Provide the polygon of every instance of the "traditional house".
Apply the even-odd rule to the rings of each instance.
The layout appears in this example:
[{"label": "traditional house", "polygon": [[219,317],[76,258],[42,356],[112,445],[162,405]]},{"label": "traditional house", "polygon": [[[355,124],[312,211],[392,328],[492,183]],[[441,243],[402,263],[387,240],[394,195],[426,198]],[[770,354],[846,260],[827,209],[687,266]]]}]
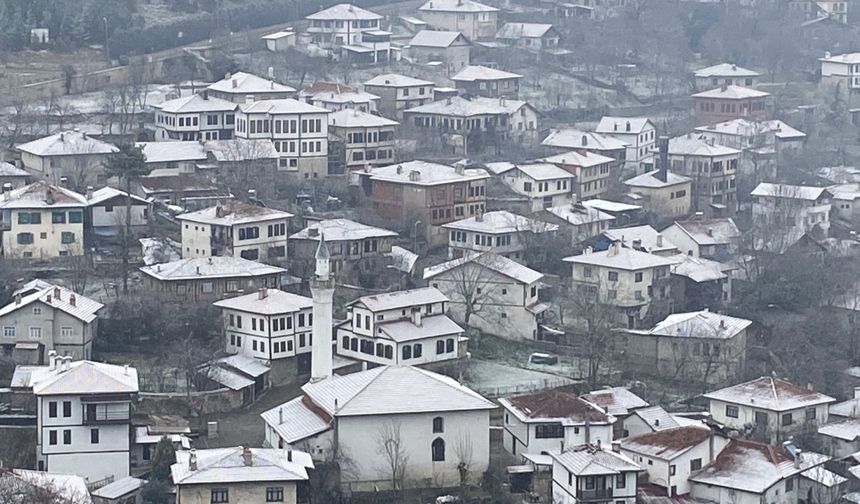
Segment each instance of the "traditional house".
[{"label": "traditional house", "polygon": [[828,454],[835,458],[842,458],[849,457],[860,451],[860,421],[857,417],[845,418],[834,417],[831,412],[830,421],[818,428],[817,433],[820,439],[824,440],[824,445]]},{"label": "traditional house", "polygon": [[767,106],[767,100],[771,93],[736,85],[728,85],[724,83],[717,88],[692,94],[695,118],[697,125],[710,124],[740,118],[749,118],[757,120],[766,120],[768,115]]},{"label": "traditional house", "polygon": [[696,70],[694,74],[697,91],[703,91],[726,85],[736,85],[750,88],[755,87],[759,78],[761,77],[761,73],[730,63],[723,63]]},{"label": "traditional house", "polygon": [[741,234],[735,222],[730,218],[705,219],[697,216],[691,219],[675,222],[670,226],[662,231],[663,236],[678,247],[681,252],[693,257],[711,259],[724,262],[734,258],[740,247]]},{"label": "traditional house", "polygon": [[465,355],[466,341],[463,337],[463,329],[447,315],[449,299],[436,288],[420,288],[377,295],[365,296],[347,304],[347,319],[335,327],[338,355],[377,365],[420,365],[457,359]]},{"label": "traditional house", "polygon": [[819,58],[821,82],[834,86],[838,85],[846,92],[854,93],[860,90],[860,52],[848,53],[833,55],[828,51],[823,58]]},{"label": "traditional house", "polygon": [[763,151],[767,149],[773,149],[777,154],[786,151],[797,151],[804,143],[807,138],[806,134],[782,121],[776,119],[768,120],[753,120],[741,118],[696,127],[695,131],[701,136],[707,139],[711,139],[717,144],[740,150],[753,149]]},{"label": "traditional house", "polygon": [[739,430],[759,439],[768,440],[773,443],[781,442],[796,434],[809,430],[813,432],[828,421],[828,405],[835,402],[834,398],[803,387],[797,386],[785,380],[771,377],[763,377],[704,394],[709,401],[709,410],[713,420],[731,429]]},{"label": "traditional house", "polygon": [[625,387],[608,387],[603,389],[595,390],[581,396],[582,399],[601,408],[608,414],[616,418],[616,422],[613,425],[613,439],[619,439],[625,437],[624,424],[626,419],[632,415],[635,411],[649,407],[649,403]]},{"label": "traditional house", "polygon": [[13,301],[0,309],[0,325],[3,333],[0,342],[4,355],[11,355],[16,362],[30,364],[43,364],[45,352],[55,351],[63,355],[70,355],[78,359],[91,359],[94,338],[97,334],[98,320],[98,313],[105,305],[62,287],[49,284],[23,294],[16,294]]},{"label": "traditional house", "polygon": [[156,130],[155,137],[157,141],[173,140],[190,141],[228,139],[233,138],[235,126],[235,116],[238,105],[233,102],[211,96],[205,91],[200,94],[195,94],[166,101],[157,105],[152,105],[155,110],[155,124]]},{"label": "traditional house", "polygon": [[156,142],[142,142],[136,144],[142,151],[146,160],[146,166],[150,169],[149,176],[155,177],[185,174],[195,174],[196,166],[207,161],[207,154],[204,144],[199,142],[169,141],[158,141]]},{"label": "traditional house", "polygon": [[363,41],[362,36],[364,32],[379,30],[383,16],[362,8],[356,5],[346,3],[342,3],[321,10],[304,18],[311,23],[307,29],[313,43],[324,49],[330,50],[351,45],[360,45]]},{"label": "traditional house", "polygon": [[267,50],[274,52],[281,52],[289,50],[289,48],[296,46],[297,36],[296,32],[289,28],[262,36],[261,39],[266,45]]},{"label": "traditional house", "polygon": [[[212,305],[221,309],[224,329],[226,351],[231,354],[238,354],[268,361],[297,357],[304,353],[307,361],[311,349],[312,319],[312,299],[272,288],[262,288],[257,292],[218,301]],[[296,366],[300,368],[308,368],[306,364]]]},{"label": "traditional house", "polygon": [[558,226],[515,214],[504,210],[484,213],[479,213],[474,216],[441,225],[450,232],[448,242],[448,258],[456,258],[473,253],[489,252],[515,259],[526,259],[524,254],[528,248],[537,246],[539,240],[558,231]]},{"label": "traditional house", "polygon": [[822,237],[827,237],[830,227],[831,200],[832,196],[826,188],[818,187],[771,183],[762,182],[751,193],[753,200],[752,210],[753,224],[762,230],[801,234],[810,233]]},{"label": "traditional house", "polygon": [[[468,443],[470,455],[469,471],[465,474],[467,482],[479,480],[489,464],[489,412],[497,407],[473,391],[448,377],[411,366],[380,366],[369,370],[342,376],[331,376],[302,386],[302,395],[261,414],[265,425],[265,444],[273,447],[293,449],[300,447],[307,450],[316,460],[329,460],[333,452],[350,454],[352,470],[342,476],[341,484],[356,491],[372,491],[376,488],[387,489],[394,483],[406,489],[415,485],[447,487],[461,485],[463,474],[458,468],[462,461],[457,449],[458,443]],[[400,477],[380,473],[378,447],[390,443],[397,439],[401,452],[409,462],[406,473]]]},{"label": "traditional house", "polygon": [[270,139],[280,154],[278,169],[289,172],[294,172],[306,179],[323,177],[328,174],[328,110],[293,99],[263,100],[240,106],[236,116],[236,136],[240,138],[253,139]]},{"label": "traditional house", "polygon": [[519,82],[523,75],[478,65],[470,65],[461,70],[451,78],[454,82],[457,89],[466,94],[490,98],[505,98],[514,100],[518,98]]},{"label": "traditional house", "polygon": [[671,267],[673,303],[675,310],[698,311],[705,309],[711,309],[715,311],[725,309],[732,302],[732,275],[734,270],[738,269],[734,260],[724,263],[681,253],[668,257],[677,263]]},{"label": "traditional house", "polygon": [[255,101],[292,98],[296,95],[296,89],[276,82],[271,79],[262,78],[253,74],[242,72],[238,72],[234,74],[227,74],[224,79],[216,82],[207,87],[209,96],[215,98],[228,101],[237,104],[243,104]]},{"label": "traditional house", "polygon": [[31,176],[27,171],[17,167],[13,164],[0,161],[0,187],[7,189],[14,189],[22,187],[28,184]]},{"label": "traditional house", "polygon": [[420,30],[409,42],[407,52],[409,58],[416,64],[427,64],[439,62],[444,63],[445,75],[452,75],[458,72],[469,64],[470,58],[471,43],[461,32],[452,31]]},{"label": "traditional house", "polygon": [[141,267],[140,271],[144,274],[143,282],[146,289],[153,292],[159,293],[168,299],[189,301],[214,300],[255,291],[263,287],[279,288],[284,269],[236,257],[211,257],[187,258],[167,263]]},{"label": "traditional house", "polygon": [[235,256],[254,261],[273,262],[285,260],[287,252],[287,226],[292,214],[278,210],[234,200],[224,205],[218,205],[193,212],[182,214],[176,217],[181,226],[183,258],[189,258],[219,256]]},{"label": "traditional house", "polygon": [[335,112],[347,109],[368,113],[376,113],[380,97],[371,93],[360,91],[339,83],[318,81],[311,86],[307,87],[300,92],[299,99],[317,107],[323,108]]},{"label": "traditional house", "polygon": [[414,107],[424,105],[433,101],[433,82],[398,74],[382,74],[364,82],[364,90],[380,97],[378,108],[380,114],[386,117],[401,120],[403,111]]},{"label": "traditional house", "polygon": [[540,281],[543,275],[509,259],[492,253],[469,255],[424,269],[424,279],[433,288],[438,289],[449,298],[449,313],[458,324],[477,329],[484,333],[512,340],[538,340],[540,336],[540,327],[547,305],[539,301]]},{"label": "traditional house", "polygon": [[[603,232],[603,236],[607,248],[613,242],[620,242],[622,247],[628,247],[633,249],[647,252],[656,255],[666,257],[672,257],[680,252],[678,248],[672,243],[664,238],[656,229],[648,225],[642,225],[613,229],[608,229]],[[594,247],[598,249],[602,249],[604,240],[600,240]]]},{"label": "traditional house", "polygon": [[405,163],[373,168],[366,172],[359,172],[365,192],[369,195],[374,208],[380,217],[396,222],[402,227],[421,234],[430,244],[446,244],[449,234],[441,225],[469,216],[473,216],[485,211],[486,199],[486,182],[489,176],[484,169],[465,169],[461,164],[455,167],[420,161],[411,161]]},{"label": "traditional house", "polygon": [[616,137],[605,134],[581,130],[574,128],[550,130],[549,134],[540,144],[561,152],[576,151],[582,153],[592,153],[597,154],[615,159],[615,165],[619,168],[625,164],[628,144]]},{"label": "traditional house", "polygon": [[76,129],[64,131],[15,146],[15,150],[20,152],[22,166],[34,179],[47,181],[52,184],[59,184],[82,189],[89,185],[103,185],[107,180],[105,168],[111,155],[119,150],[112,144],[94,138],[86,133]]},{"label": "traditional house", "polygon": [[[116,480],[92,491],[91,495],[93,499],[93,504],[135,504],[143,499],[142,494],[142,490],[147,481],[130,476]],[[70,502],[77,502],[73,500]]]},{"label": "traditional house", "polygon": [[557,49],[559,44],[560,34],[551,24],[510,22],[503,25],[496,34],[496,40],[507,45],[524,49],[528,51],[535,52]]},{"label": "traditional house", "polygon": [[702,310],[698,312],[682,313],[673,313],[649,329],[627,329],[618,335],[631,356],[628,366],[641,373],[687,380],[699,380],[705,384],[724,383],[741,376],[745,365],[748,331],[752,321]]},{"label": "traditional house", "polygon": [[594,198],[580,201],[581,204],[587,208],[599,210],[615,218],[614,227],[625,227],[638,224],[643,221],[643,207],[639,205],[610,200]]},{"label": "traditional house", "polygon": [[314,469],[314,464],[309,454],[294,450],[283,450],[268,448],[237,447],[182,450],[176,452],[176,462],[171,467],[171,479],[176,490],[176,503],[202,504],[253,501],[280,502],[291,504],[306,502],[308,491],[308,469]]},{"label": "traditional house", "polygon": [[127,200],[131,199],[130,222],[133,232],[141,230],[148,226],[151,213],[152,204],[143,198],[135,195],[128,196],[126,192],[109,187],[104,187],[95,191],[87,190],[87,211],[86,228],[92,231],[97,236],[117,236],[124,232],[127,215]]},{"label": "traditional house", "polygon": [[639,175],[624,181],[630,192],[641,197],[640,201],[645,211],[652,213],[657,219],[674,219],[689,214],[691,209],[692,185],[692,179],[687,177],[670,172],[666,167],[662,168]]},{"label": "traditional house", "polygon": [[471,0],[429,0],[418,9],[420,17],[435,29],[460,32],[470,40],[489,40],[495,35],[497,28],[497,21],[499,9]]},{"label": "traditional house", "polygon": [[574,246],[597,236],[606,231],[615,218],[611,215],[594,208],[590,208],[578,202],[565,205],[554,206],[546,209],[541,215],[549,222],[557,224],[562,235],[570,235],[570,244]]},{"label": "traditional house", "polygon": [[521,458],[527,454],[541,454],[566,447],[590,443],[609,446],[613,440],[613,425],[616,419],[601,408],[569,392],[550,390],[533,394],[500,399],[499,402],[504,410],[503,429],[503,445],[506,451]]},{"label": "traditional house", "polygon": [[581,153],[576,151],[570,151],[565,153],[558,154],[542,159],[542,162],[551,163],[562,168],[575,176],[574,191],[578,201],[585,200],[597,197],[608,191],[611,180],[612,167],[615,162],[612,158],[590,152]]},{"label": "traditional house", "polygon": [[650,119],[642,117],[625,117],[603,116],[594,132],[608,136],[626,144],[626,160],[632,162],[638,162],[649,155],[656,142],[656,127]]},{"label": "traditional house", "polygon": [[703,212],[706,217],[730,217],[737,212],[737,198],[736,177],[741,151],[717,144],[711,140],[698,135],[689,134],[684,136],[669,139],[668,152],[669,169],[676,174],[693,179],[691,186],[691,201],[694,212]]},{"label": "traditional house", "polygon": [[623,426],[623,437],[635,438],[642,435],[674,429],[688,425],[705,426],[700,422],[691,421],[689,422],[685,421],[679,416],[671,414],[660,406],[650,406],[634,410],[628,417],[624,419]]},{"label": "traditional house", "polygon": [[65,188],[39,181],[33,184],[10,191],[3,192],[0,198],[0,224],[2,231],[2,255],[7,258],[46,259],[67,256],[78,256],[84,254],[84,211],[87,205],[86,197]]},{"label": "traditional house", "polygon": [[575,504],[583,502],[605,502],[612,501],[618,504],[635,504],[638,486],[638,473],[642,471],[641,467],[628,457],[615,451],[607,451],[600,443],[560,448],[549,453],[552,460],[552,498],[554,503],[563,504]]},{"label": "traditional house", "polygon": [[395,139],[398,122],[376,115],[356,110],[342,110],[329,115],[329,131],[343,142],[345,155],[344,164],[348,170],[359,169],[369,165],[383,165],[393,163],[395,156]]},{"label": "traditional house", "polygon": [[572,284],[581,295],[591,298],[602,304],[612,307],[615,311],[615,318],[631,329],[638,327],[645,321],[668,314],[670,295],[670,266],[674,263],[667,258],[640,251],[622,247],[620,242],[613,242],[607,251],[593,252],[588,249],[581,255],[564,258],[565,262],[572,263]]},{"label": "traditional house", "polygon": [[141,177],[137,182],[140,191],[147,200],[175,206],[182,210],[190,211],[208,207],[233,199],[233,195],[224,191],[205,177],[199,175],[181,174],[181,175]]},{"label": "traditional house", "polygon": [[83,360],[74,362],[71,356],[62,357],[51,351],[47,366],[17,366],[12,381],[12,388],[18,392],[32,394],[36,401],[37,425],[36,458],[38,470],[59,473],[75,473],[93,482],[110,478],[117,479],[130,475],[131,406],[138,392],[138,375],[136,369],[128,366],[119,366]]},{"label": "traditional house", "polygon": [[529,199],[531,211],[537,211],[551,207],[559,206],[571,201],[573,196],[575,178],[573,174],[554,164],[537,162],[512,165],[510,169],[500,174],[501,180],[515,192]]}]

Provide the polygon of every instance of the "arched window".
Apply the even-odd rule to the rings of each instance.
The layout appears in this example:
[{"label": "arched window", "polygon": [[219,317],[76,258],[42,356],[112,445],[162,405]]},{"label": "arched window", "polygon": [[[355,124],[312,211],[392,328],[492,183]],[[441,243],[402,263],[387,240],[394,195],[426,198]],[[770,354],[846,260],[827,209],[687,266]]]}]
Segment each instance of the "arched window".
[{"label": "arched window", "polygon": [[439,354],[445,353],[445,341],[443,340],[437,340],[436,345],[436,353]]},{"label": "arched window", "polygon": [[349,349],[350,344],[350,340],[349,336],[343,336],[342,341],[342,345],[343,349]]},{"label": "arched window", "polygon": [[418,343],[413,345],[413,355],[416,359],[422,356],[422,344]]},{"label": "arched window", "polygon": [[446,342],[446,351],[449,352],[453,352],[454,350],[454,339],[452,338],[448,338]]},{"label": "arched window", "polygon": [[407,360],[407,359],[411,359],[412,355],[412,348],[410,345],[406,345],[402,347],[402,359]]},{"label": "arched window", "polygon": [[436,438],[431,445],[431,451],[432,461],[436,462],[445,460],[445,444],[444,440],[440,438]]},{"label": "arched window", "polygon": [[391,346],[386,345],[385,348],[385,358],[388,359],[392,359],[393,357],[393,350]]},{"label": "arched window", "polygon": [[435,417],[433,420],[433,433],[440,433],[444,432],[444,419],[441,417]]}]

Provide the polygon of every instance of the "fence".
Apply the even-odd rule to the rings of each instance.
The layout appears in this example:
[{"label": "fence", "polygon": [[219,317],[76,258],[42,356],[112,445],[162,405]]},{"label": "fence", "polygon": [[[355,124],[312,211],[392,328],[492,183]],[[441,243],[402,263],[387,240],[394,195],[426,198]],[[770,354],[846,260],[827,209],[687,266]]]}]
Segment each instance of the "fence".
[{"label": "fence", "polygon": [[528,383],[509,386],[478,388],[476,391],[485,397],[492,398],[506,397],[520,394],[537,392],[543,390],[562,387],[570,385],[572,381],[565,379],[542,379],[544,380],[533,381]]}]

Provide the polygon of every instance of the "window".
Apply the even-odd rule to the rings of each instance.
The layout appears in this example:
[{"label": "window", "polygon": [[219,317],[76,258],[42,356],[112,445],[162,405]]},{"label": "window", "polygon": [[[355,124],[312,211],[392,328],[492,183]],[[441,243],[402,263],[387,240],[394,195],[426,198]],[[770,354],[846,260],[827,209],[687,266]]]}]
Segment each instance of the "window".
[{"label": "window", "polygon": [[793,418],[791,413],[787,413],[782,415],[782,425],[785,426],[792,425],[793,421]]},{"label": "window", "polygon": [[4,326],[3,331],[4,337],[13,338],[16,336],[16,330],[15,326]]},{"label": "window", "polygon": [[64,244],[68,244],[75,243],[75,233],[69,232],[62,232],[61,235],[61,243]]},{"label": "window", "polygon": [[33,233],[17,233],[17,243],[23,245],[30,244],[34,244],[34,237]]},{"label": "window", "polygon": [[440,354],[445,353],[445,344],[444,340],[438,340],[436,343],[436,351],[437,355]]},{"label": "window", "polygon": [[813,408],[808,408],[806,411],[806,420],[808,421],[817,419],[816,418],[816,410],[813,406]]},{"label": "window", "polygon": [[432,424],[433,426],[433,433],[440,433],[444,432],[444,419],[441,417],[435,417]]},{"label": "window", "polygon": [[266,487],[266,502],[284,502],[284,496],[283,487]]},{"label": "window", "polygon": [[68,214],[68,222],[71,223],[82,223],[83,217],[83,213],[80,211],[70,211]]},{"label": "window", "polygon": [[635,275],[635,282],[642,282],[643,280],[643,273],[641,272],[636,272]]},{"label": "window", "polygon": [[585,486],[586,490],[594,490],[596,485],[596,484],[594,476],[587,476],[585,479]]},{"label": "window", "polygon": [[213,488],[211,491],[211,504],[227,503],[229,502],[228,489],[224,488]]},{"label": "window", "polygon": [[56,418],[57,416],[57,403],[56,401],[52,401],[50,402],[49,403],[49,418]]},{"label": "window", "polygon": [[52,212],[52,223],[55,224],[62,224],[66,223],[66,212],[62,211],[56,211]]},{"label": "window", "polygon": [[608,280],[611,281],[618,281],[618,273],[614,271],[609,271],[608,274]]},{"label": "window", "polygon": [[72,415],[71,410],[72,406],[71,401],[63,401],[63,417],[66,418],[70,418]]},{"label": "window", "polygon": [[616,476],[616,488],[621,489],[626,488],[626,474],[622,473]]},{"label": "window", "polygon": [[564,437],[564,427],[559,423],[557,424],[539,424],[535,426],[535,437],[539,439],[555,439]]},{"label": "window", "polygon": [[66,429],[64,430],[63,431],[63,444],[66,445],[70,445],[72,441],[71,440],[71,431],[70,429]]},{"label": "window", "polygon": [[94,428],[90,430],[91,444],[99,444],[100,435],[99,430],[98,428]]},{"label": "window", "polygon": [[701,457],[696,459],[692,459],[690,462],[690,471],[696,471],[701,469],[702,467],[702,461]]},{"label": "window", "polygon": [[739,417],[739,413],[738,408],[737,406],[730,405],[726,405],[726,408],[725,413],[727,417],[732,418],[737,418]]},{"label": "window", "polygon": [[673,464],[669,466],[669,472],[670,476],[674,476],[676,473],[676,465]]},{"label": "window", "polygon": [[38,212],[18,212],[18,224],[41,224],[41,214]]},{"label": "window", "polygon": [[446,341],[446,351],[449,352],[453,352],[454,350],[454,339],[449,337]]},{"label": "window", "polygon": [[445,444],[444,440],[440,438],[436,438],[431,445],[431,451],[432,461],[436,462],[445,460]]},{"label": "window", "polygon": [[57,432],[56,430],[52,430],[50,431],[49,432],[49,444],[52,445],[57,445]]},{"label": "window", "polygon": [[412,347],[408,345],[402,347],[402,359],[406,360],[412,358]]},{"label": "window", "polygon": [[29,337],[32,339],[40,339],[41,337],[41,328],[39,327],[30,327],[29,330]]},{"label": "window", "polygon": [[785,484],[785,491],[786,493],[791,492],[794,490],[794,482],[793,478],[787,478]]}]

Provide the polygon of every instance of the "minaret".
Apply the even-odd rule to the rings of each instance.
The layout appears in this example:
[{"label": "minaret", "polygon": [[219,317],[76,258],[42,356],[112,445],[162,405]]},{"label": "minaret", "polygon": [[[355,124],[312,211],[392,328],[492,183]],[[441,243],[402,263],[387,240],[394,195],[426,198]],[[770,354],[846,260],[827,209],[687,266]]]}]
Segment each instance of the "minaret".
[{"label": "minaret", "polygon": [[316,263],[315,274],[309,282],[313,300],[312,354],[311,356],[311,382],[319,381],[332,375],[332,336],[333,314],[333,297],[335,286],[335,282],[330,273],[330,255],[324,237],[321,232],[318,246],[315,257]]}]

